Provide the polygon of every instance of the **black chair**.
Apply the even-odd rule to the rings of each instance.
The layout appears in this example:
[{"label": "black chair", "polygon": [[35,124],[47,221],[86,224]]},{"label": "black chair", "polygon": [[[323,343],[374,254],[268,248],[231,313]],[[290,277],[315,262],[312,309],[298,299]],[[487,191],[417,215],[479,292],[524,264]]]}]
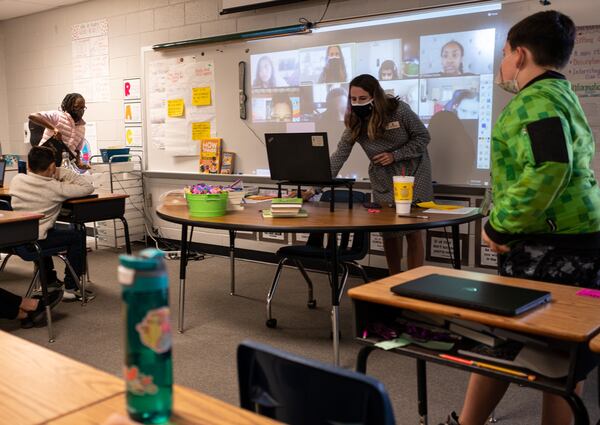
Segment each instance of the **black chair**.
[{"label": "black chair", "polygon": [[238,346],[237,359],[241,407],[291,425],[310,424],[348,424],[391,425],[395,424],[392,406],[383,384],[371,377],[352,371],[300,357],[265,345],[250,341],[244,341]]},{"label": "black chair", "polygon": [[[304,266],[302,261],[310,261],[314,264],[324,264],[328,267],[330,256],[330,240],[325,248],[324,243],[324,233],[311,233],[305,245],[299,245],[285,246],[279,249],[276,254],[280,258],[272,284],[267,296],[267,315],[266,326],[272,328],[277,327],[277,319],[272,317],[271,304],[279,283],[283,266],[290,263],[300,271],[308,286],[308,298],[307,307],[313,309],[318,305],[314,297],[313,284]],[[340,298],[343,293],[349,274],[349,267],[357,269],[365,282],[370,281],[364,269],[358,262],[366,256],[369,248],[369,232],[354,232],[352,233],[341,233],[338,256],[342,271],[342,288],[340,292]],[[348,203],[349,191],[337,189],[334,193],[335,202]],[[362,192],[352,191],[353,203],[363,203],[369,201],[369,196]],[[331,192],[327,191],[322,194],[320,201],[328,203],[331,199]]]},{"label": "black chair", "polygon": [[[41,284],[39,262],[40,256],[45,257],[56,257],[63,261],[74,282],[80,283],[80,279],[73,269],[65,254],[67,247],[59,247],[44,249],[42,249],[39,254],[31,245],[28,244],[6,249],[1,251],[7,255],[0,267],[0,272],[2,272],[9,258],[13,255],[20,257],[23,261],[32,262],[34,263],[34,274],[25,296],[30,297],[35,287]],[[12,209],[9,202],[0,199],[0,210],[11,211]]]}]

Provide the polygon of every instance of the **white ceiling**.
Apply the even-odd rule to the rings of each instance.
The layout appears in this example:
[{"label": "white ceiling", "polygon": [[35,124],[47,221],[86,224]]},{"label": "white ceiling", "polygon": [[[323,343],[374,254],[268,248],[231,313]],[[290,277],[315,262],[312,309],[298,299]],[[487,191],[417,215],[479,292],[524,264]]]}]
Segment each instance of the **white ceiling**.
[{"label": "white ceiling", "polygon": [[58,7],[82,2],[87,0],[0,0],[0,20],[4,20],[27,15],[51,9]]}]

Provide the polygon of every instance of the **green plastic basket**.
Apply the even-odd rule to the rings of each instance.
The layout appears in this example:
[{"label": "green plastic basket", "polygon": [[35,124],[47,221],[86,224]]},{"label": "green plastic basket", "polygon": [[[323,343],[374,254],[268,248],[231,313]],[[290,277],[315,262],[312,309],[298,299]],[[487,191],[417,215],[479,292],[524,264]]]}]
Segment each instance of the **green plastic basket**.
[{"label": "green plastic basket", "polygon": [[186,193],[186,198],[190,216],[197,217],[216,217],[225,215],[227,206],[228,192],[223,192],[216,194],[196,194]]}]

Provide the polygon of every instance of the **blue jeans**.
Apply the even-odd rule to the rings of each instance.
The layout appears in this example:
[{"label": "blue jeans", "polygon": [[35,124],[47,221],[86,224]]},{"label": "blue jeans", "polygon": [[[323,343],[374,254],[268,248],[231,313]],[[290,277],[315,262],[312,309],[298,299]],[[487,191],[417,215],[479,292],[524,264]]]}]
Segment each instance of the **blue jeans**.
[{"label": "blue jeans", "polygon": [[[85,236],[81,232],[70,226],[56,226],[48,231],[46,239],[37,241],[42,250],[51,248],[64,247],[66,251],[66,256],[78,277],[82,276],[84,265]],[[40,273],[45,273],[48,283],[55,282],[57,278],[53,262],[51,257],[44,257],[44,266]],[[67,268],[65,266],[65,276],[64,281],[66,289],[74,289],[78,287],[77,283],[73,280]]]}]

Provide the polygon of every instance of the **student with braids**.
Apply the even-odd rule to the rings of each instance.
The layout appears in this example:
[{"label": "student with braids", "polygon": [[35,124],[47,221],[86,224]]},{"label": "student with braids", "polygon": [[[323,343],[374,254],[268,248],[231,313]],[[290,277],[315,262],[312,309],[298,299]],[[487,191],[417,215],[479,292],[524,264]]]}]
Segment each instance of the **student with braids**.
[{"label": "student with braids", "polygon": [[40,145],[44,145],[47,142],[57,151],[56,160],[57,167],[62,159],[62,152],[67,151],[71,159],[76,158],[78,168],[88,168],[81,163],[80,152],[83,146],[85,133],[85,122],[82,118],[86,109],[85,100],[81,94],[77,93],[69,93],[64,98],[61,104],[61,110],[39,112],[29,115],[29,120],[45,129]]}]

